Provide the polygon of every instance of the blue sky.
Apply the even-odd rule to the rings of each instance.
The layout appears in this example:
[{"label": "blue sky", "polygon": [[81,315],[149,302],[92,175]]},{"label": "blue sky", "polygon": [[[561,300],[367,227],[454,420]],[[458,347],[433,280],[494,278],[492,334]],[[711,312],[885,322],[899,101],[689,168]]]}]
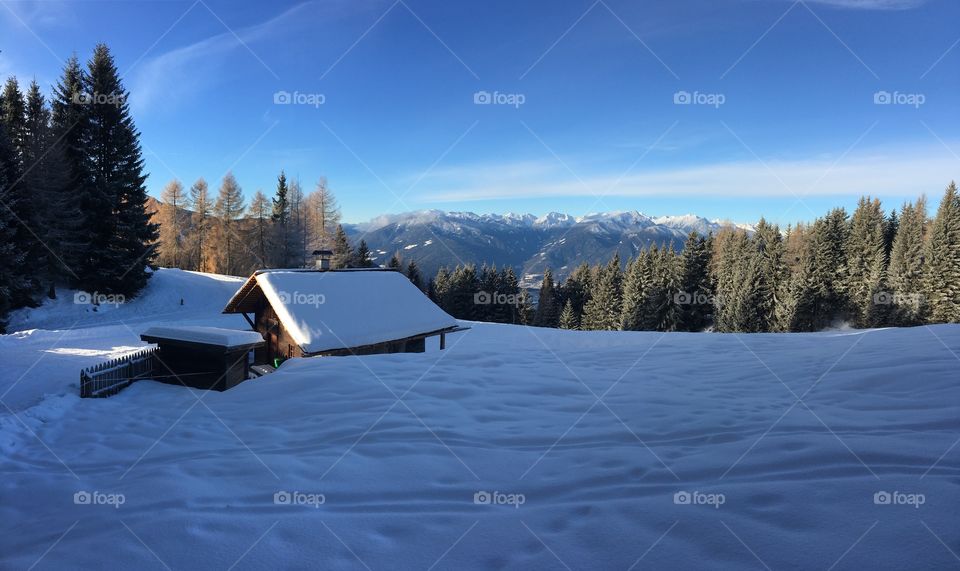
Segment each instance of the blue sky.
[{"label": "blue sky", "polygon": [[878,194],[889,208],[923,193],[937,201],[945,185],[960,174],[960,45],[960,2],[949,0],[679,0],[670,2],[582,1],[547,2],[513,1],[336,0],[311,2],[132,1],[32,2],[1,0],[0,9],[0,73],[50,85],[72,51],[85,60],[98,40],[111,46],[129,90],[146,157],[152,195],[175,176],[187,185],[202,175],[215,187],[226,170],[232,170],[248,196],[259,188],[271,192],[281,167],[310,190],[323,175],[339,198],[346,221],[362,221],[379,214],[429,208],[483,212],[587,212],[635,209],[653,215],[694,213],[709,217],[752,222],[762,215],[781,223],[814,218],[834,205],[853,206],[859,193]]}]

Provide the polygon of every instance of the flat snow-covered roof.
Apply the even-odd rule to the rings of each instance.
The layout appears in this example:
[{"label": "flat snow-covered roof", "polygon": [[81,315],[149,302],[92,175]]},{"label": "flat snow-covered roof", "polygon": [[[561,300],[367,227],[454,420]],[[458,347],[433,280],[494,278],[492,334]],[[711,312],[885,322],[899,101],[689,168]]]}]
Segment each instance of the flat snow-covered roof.
[{"label": "flat snow-covered roof", "polygon": [[256,273],[255,278],[259,287],[276,312],[287,331],[306,353],[357,347],[402,339],[458,326],[456,320],[437,306],[401,273],[392,271],[306,271],[272,270]]},{"label": "flat snow-covered roof", "polygon": [[201,326],[153,326],[144,331],[141,335],[145,337],[162,338],[180,341],[221,346],[227,348],[239,347],[259,344],[264,342],[261,334],[254,331],[247,331]]}]

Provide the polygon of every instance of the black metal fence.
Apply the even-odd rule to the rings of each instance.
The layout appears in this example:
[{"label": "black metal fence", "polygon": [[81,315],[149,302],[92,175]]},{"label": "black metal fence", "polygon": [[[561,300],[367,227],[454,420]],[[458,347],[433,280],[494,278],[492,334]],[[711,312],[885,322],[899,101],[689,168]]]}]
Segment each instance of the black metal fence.
[{"label": "black metal fence", "polygon": [[134,353],[82,370],[80,374],[80,398],[100,398],[112,396],[128,386],[137,380],[151,377],[154,371],[154,358],[157,348],[153,347],[144,349]]}]

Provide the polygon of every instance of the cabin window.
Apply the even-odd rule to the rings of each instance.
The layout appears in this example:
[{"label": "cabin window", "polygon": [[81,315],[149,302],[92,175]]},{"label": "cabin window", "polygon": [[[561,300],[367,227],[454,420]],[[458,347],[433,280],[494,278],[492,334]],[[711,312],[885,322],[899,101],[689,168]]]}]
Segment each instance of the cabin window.
[{"label": "cabin window", "polygon": [[288,344],[288,348],[287,355],[288,358],[292,358],[294,356],[293,353],[293,346]]}]

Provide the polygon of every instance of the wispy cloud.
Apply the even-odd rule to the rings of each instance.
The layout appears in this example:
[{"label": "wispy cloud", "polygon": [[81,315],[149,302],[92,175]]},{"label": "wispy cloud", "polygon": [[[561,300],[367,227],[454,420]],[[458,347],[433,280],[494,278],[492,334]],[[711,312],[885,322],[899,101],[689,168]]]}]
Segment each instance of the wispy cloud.
[{"label": "wispy cloud", "polygon": [[[560,164],[552,160],[495,165],[491,164],[453,167],[431,173],[420,184],[425,190],[416,197],[418,201],[436,203],[506,199],[608,196],[773,197],[842,195],[909,196],[937,192],[960,173],[960,161],[942,146],[896,151],[878,151],[849,155],[838,161],[830,156],[799,160],[736,161],[639,171],[621,178],[620,173],[584,174],[574,177]],[[960,148],[956,143],[950,143],[951,148]]]},{"label": "wispy cloud", "polygon": [[818,4],[847,9],[862,10],[904,10],[916,8],[926,3],[928,0],[804,0],[811,4]]},{"label": "wispy cloud", "polygon": [[[172,109],[185,99],[194,98],[216,84],[223,75],[223,62],[229,57],[246,51],[259,41],[278,37],[282,33],[289,33],[293,24],[305,22],[301,15],[310,2],[293,7],[269,20],[249,27],[227,30],[189,45],[174,49],[140,63],[132,72],[131,85],[131,104],[137,113],[159,108],[166,110]],[[197,15],[207,14],[213,25],[223,29],[223,25],[211,14],[198,7],[195,11]],[[249,58],[257,57],[248,53]]]}]

